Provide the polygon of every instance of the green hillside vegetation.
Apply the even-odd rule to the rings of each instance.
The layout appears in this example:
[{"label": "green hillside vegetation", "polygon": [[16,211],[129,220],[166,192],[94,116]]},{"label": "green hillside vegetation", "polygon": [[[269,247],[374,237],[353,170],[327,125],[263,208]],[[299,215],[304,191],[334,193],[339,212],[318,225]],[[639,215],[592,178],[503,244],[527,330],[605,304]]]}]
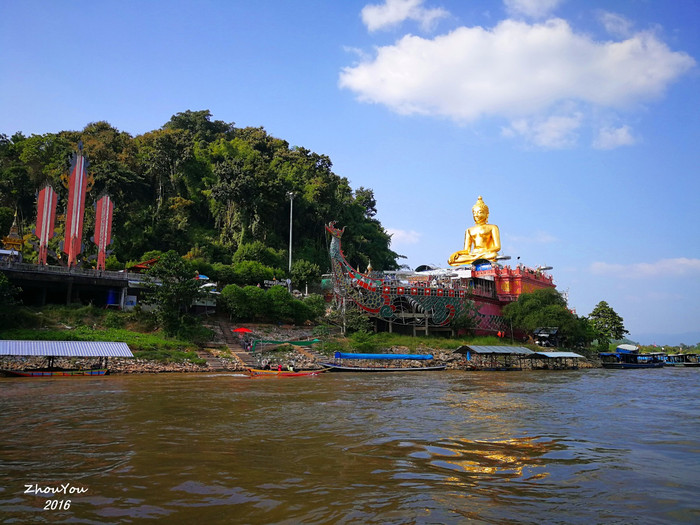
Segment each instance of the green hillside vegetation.
[{"label": "green hillside vegetation", "polygon": [[[367,267],[370,258],[375,269],[396,270],[399,255],[390,249],[390,236],[375,217],[376,203],[372,189],[350,187],[349,181],[333,172],[330,158],[269,135],[263,128],[236,128],[234,124],[212,119],[209,110],[187,111],[175,115],[160,128],[137,136],[116,129],[107,122],[92,122],[82,130],[24,136],[20,131],[9,137],[0,134],[0,234],[7,235],[16,210],[20,228],[26,242],[24,254],[26,262],[36,260],[36,251],[31,245],[36,216],[36,194],[48,181],[59,194],[58,214],[63,214],[68,194],[60,178],[69,172],[71,155],[81,142],[95,183],[86,201],[84,267],[93,264],[88,258],[96,253],[96,246],[88,240],[94,228],[94,202],[106,191],[115,203],[108,269],[119,270],[171,250],[195,263],[199,272],[222,284],[254,285],[265,279],[290,277],[301,290],[307,280],[329,270],[325,224],[333,219],[348,229],[342,241],[347,259],[354,267]],[[290,192],[293,196],[293,272],[288,273]],[[49,248],[58,254],[64,226],[60,219]]]}]

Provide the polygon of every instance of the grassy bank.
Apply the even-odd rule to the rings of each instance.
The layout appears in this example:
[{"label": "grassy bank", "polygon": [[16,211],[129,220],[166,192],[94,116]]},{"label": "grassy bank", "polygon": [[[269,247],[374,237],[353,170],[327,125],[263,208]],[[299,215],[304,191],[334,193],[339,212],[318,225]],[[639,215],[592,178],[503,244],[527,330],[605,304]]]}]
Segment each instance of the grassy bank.
[{"label": "grassy bank", "polygon": [[72,307],[68,306],[50,306],[42,309],[26,309],[22,316],[24,327],[0,330],[0,339],[63,341],[105,341],[126,343],[137,358],[164,363],[175,363],[190,362],[196,364],[206,363],[196,355],[197,345],[189,341],[169,338],[156,329],[152,317],[146,313],[131,313],[105,310],[91,306]]}]

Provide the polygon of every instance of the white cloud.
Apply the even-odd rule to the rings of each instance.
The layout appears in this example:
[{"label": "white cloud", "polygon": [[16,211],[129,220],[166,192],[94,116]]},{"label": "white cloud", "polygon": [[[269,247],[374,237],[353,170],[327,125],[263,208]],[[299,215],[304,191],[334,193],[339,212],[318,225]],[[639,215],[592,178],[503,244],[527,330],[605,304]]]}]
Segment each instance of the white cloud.
[{"label": "white cloud", "polygon": [[568,115],[556,115],[540,118],[523,118],[512,121],[509,127],[503,128],[502,134],[507,137],[520,136],[530,143],[548,149],[559,149],[573,146],[576,142],[578,137],[577,131],[581,125],[583,115],[579,111]]},{"label": "white cloud", "polygon": [[396,26],[406,20],[410,20],[417,21],[425,31],[432,28],[438,19],[448,16],[448,12],[440,8],[427,9],[421,6],[425,0],[385,0],[384,4],[371,4],[364,7],[361,12],[362,19],[368,30],[371,32]]},{"label": "white cloud", "polygon": [[391,237],[391,244],[393,249],[398,246],[414,244],[418,244],[420,242],[422,235],[421,233],[411,230],[409,231],[390,228],[387,228],[387,232]]},{"label": "white cloud", "polygon": [[633,145],[636,141],[632,135],[629,126],[625,125],[617,128],[611,127],[601,128],[597,137],[594,141],[593,146],[597,149],[613,149],[622,146]]},{"label": "white cloud", "polygon": [[622,278],[641,278],[658,277],[661,275],[668,277],[679,277],[687,275],[696,275],[700,270],[700,259],[682,258],[677,258],[673,259],[663,259],[653,263],[614,264],[602,262],[595,262],[591,264],[590,269],[591,273],[598,275],[604,275]]},{"label": "white cloud", "polygon": [[[552,19],[543,23],[533,24],[512,20],[504,20],[490,30],[480,27],[460,27],[449,33],[431,39],[410,35],[405,36],[392,45],[377,48],[375,58],[360,60],[358,64],[342,69],[338,85],[356,93],[360,101],[385,105],[401,115],[415,114],[449,118],[460,123],[469,123],[485,117],[507,118],[512,124],[503,131],[511,136],[521,135],[544,147],[563,147],[575,140],[575,131],[585,121],[588,114],[598,109],[626,109],[661,95],[670,83],[696,64],[687,53],[673,51],[651,32],[639,32],[622,41],[597,41],[588,35],[575,32],[564,19]],[[618,140],[624,139],[624,132],[617,131]]]},{"label": "white cloud", "polygon": [[542,18],[549,15],[561,2],[561,0],[504,0],[505,7],[508,12],[513,15],[524,15],[533,18]]},{"label": "white cloud", "polygon": [[614,36],[623,37],[628,37],[632,35],[632,23],[621,15],[609,12],[601,12],[599,16],[600,20],[607,32]]}]

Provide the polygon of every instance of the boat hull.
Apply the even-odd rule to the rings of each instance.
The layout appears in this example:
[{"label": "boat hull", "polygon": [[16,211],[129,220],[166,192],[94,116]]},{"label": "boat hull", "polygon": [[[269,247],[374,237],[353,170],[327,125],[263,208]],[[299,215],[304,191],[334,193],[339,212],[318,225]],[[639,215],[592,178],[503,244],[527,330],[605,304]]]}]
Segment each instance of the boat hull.
[{"label": "boat hull", "polygon": [[326,371],[325,369],[315,370],[296,371],[282,370],[272,370],[254,369],[250,368],[246,370],[251,377],[290,377],[313,376],[317,375]]},{"label": "boat hull", "polygon": [[665,363],[603,363],[602,366],[608,369],[635,369],[658,368],[663,368]]},{"label": "boat hull", "polygon": [[425,367],[364,367],[346,366],[327,363],[322,363],[322,366],[327,367],[330,372],[419,372],[438,371],[445,370],[446,366],[445,365]]},{"label": "boat hull", "polygon": [[88,369],[84,370],[76,369],[67,369],[65,370],[4,370],[3,372],[8,375],[18,377],[62,377],[93,376],[103,376],[108,373],[108,369]]}]

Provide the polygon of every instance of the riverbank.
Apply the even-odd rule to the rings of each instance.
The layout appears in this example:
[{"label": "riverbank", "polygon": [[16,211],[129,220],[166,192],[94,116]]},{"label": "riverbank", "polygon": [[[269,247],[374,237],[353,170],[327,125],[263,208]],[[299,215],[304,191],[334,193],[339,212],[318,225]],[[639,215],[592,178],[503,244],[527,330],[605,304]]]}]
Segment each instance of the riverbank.
[{"label": "riverbank", "polygon": [[[139,352],[135,358],[109,358],[107,366],[110,374],[197,373],[226,372],[245,372],[247,368],[279,367],[305,370],[321,368],[321,363],[332,362],[335,351],[355,352],[353,338],[346,339],[338,334],[324,336],[322,341],[312,346],[304,347],[283,343],[287,341],[308,341],[315,338],[313,326],[300,326],[257,324],[235,325],[220,319],[206,326],[214,334],[210,341],[197,347],[189,347],[189,354],[179,352],[170,354],[164,353],[161,359],[148,359],[150,352]],[[458,346],[467,342],[441,339],[405,338],[383,334],[372,335],[377,344],[376,351],[383,353],[406,354],[417,353],[434,355],[433,360],[420,363],[424,366],[444,366],[449,370],[521,369],[546,368],[550,369],[595,368],[601,364],[585,359],[580,359],[566,363],[534,361],[529,359],[507,358],[500,357],[497,362],[474,356],[469,361],[464,354],[455,351]],[[33,357],[1,357],[0,370],[15,370],[46,367],[45,358]],[[100,365],[100,358],[55,358],[55,367],[89,369]],[[416,363],[412,361],[396,361],[392,366],[415,367]],[[354,366],[377,366],[373,361],[363,362],[353,362]],[[477,344],[493,344],[490,338]],[[253,352],[252,341],[257,341]]]}]

